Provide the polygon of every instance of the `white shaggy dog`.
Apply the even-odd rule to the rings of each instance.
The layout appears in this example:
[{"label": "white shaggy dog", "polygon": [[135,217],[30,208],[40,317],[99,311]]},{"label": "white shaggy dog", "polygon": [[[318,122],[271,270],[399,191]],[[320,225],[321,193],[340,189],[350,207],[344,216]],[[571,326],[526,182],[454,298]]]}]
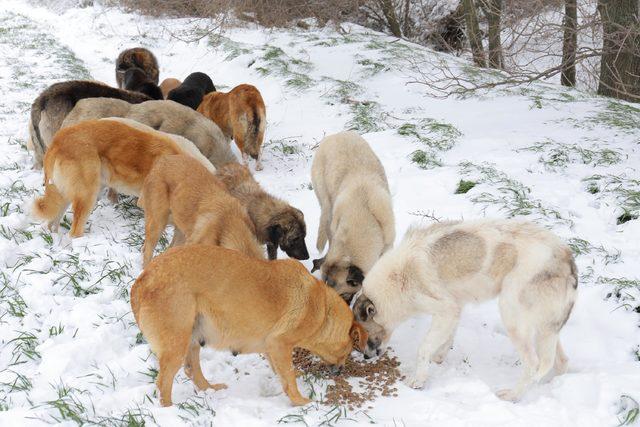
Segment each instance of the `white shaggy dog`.
[{"label": "white shaggy dog", "polygon": [[369,334],[366,357],[380,353],[380,347],[385,345],[395,326],[416,314],[432,314],[432,325],[419,348],[415,374],[406,381],[414,388],[422,388],[426,382],[430,362],[441,363],[451,346],[462,308],[466,303],[483,301],[499,296],[499,307],[506,330],[521,358],[525,372],[514,389],[498,391],[497,395],[504,400],[518,400],[530,385],[539,381],[555,366],[557,373],[566,373],[567,361],[559,341],[559,332],[568,319],[576,298],[577,272],[571,250],[552,233],[531,223],[512,220],[482,220],[478,221],[439,223],[426,228],[411,228],[398,247],[382,256],[365,278],[362,291],[354,306],[355,317],[364,325]]},{"label": "white shaggy dog", "polygon": [[394,215],[386,175],[382,164],[365,140],[355,132],[347,131],[325,137],[321,142],[313,160],[311,173],[313,187],[321,207],[321,214],[318,232],[317,250],[322,252],[328,240],[329,246],[327,254],[321,260],[314,260],[314,271],[321,266],[322,278],[332,287],[349,303],[355,293],[360,290],[364,276],[384,252],[391,248],[395,239]]}]

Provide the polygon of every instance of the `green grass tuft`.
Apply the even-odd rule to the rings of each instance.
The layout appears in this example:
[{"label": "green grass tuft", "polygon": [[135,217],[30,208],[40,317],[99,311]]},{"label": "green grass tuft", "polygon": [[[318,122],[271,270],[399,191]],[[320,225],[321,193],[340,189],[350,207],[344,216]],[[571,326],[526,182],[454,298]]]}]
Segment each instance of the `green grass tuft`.
[{"label": "green grass tuft", "polygon": [[477,182],[471,181],[461,179],[459,182],[457,187],[455,191],[455,194],[464,194],[466,193],[476,186]]}]

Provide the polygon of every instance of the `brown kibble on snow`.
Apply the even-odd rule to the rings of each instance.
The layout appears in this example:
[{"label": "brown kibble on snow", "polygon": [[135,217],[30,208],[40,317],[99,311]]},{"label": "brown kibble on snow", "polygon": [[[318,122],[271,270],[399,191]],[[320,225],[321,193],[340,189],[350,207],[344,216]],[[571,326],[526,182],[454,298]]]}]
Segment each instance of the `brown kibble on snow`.
[{"label": "brown kibble on snow", "polygon": [[[400,364],[395,356],[389,357],[389,351],[372,362],[360,360],[347,359],[340,376],[333,376],[330,372],[330,366],[325,364],[305,350],[301,349],[295,349],[293,357],[294,366],[299,370],[317,377],[334,380],[334,384],[327,387],[324,403],[331,405],[345,405],[350,409],[354,407],[360,407],[381,395],[397,397],[397,388],[391,387],[402,377],[398,368]],[[354,391],[352,385],[346,380],[351,377],[363,378],[358,383],[360,390]]]}]

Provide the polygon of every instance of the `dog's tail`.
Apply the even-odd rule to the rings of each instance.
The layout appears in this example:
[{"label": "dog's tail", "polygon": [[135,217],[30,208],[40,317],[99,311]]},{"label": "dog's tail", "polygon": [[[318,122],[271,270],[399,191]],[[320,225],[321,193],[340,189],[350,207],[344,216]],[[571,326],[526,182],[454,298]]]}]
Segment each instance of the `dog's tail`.
[{"label": "dog's tail", "polygon": [[46,148],[39,129],[39,125],[41,118],[42,111],[44,107],[44,98],[38,97],[34,102],[31,107],[29,127],[30,141],[30,146],[34,152],[35,157],[34,164],[38,168],[42,167],[43,159]]},{"label": "dog's tail", "polygon": [[44,180],[45,192],[43,196],[35,199],[33,206],[33,213],[36,218],[43,220],[50,221],[56,218],[65,205],[66,201],[62,194],[56,186],[50,179],[52,174],[55,161],[54,153],[49,153],[49,155],[45,156],[44,167]]},{"label": "dog's tail", "polygon": [[264,106],[253,104],[251,107],[252,118],[249,120],[245,136],[245,150],[254,160],[258,159],[262,145],[264,136],[266,121],[266,116]]}]

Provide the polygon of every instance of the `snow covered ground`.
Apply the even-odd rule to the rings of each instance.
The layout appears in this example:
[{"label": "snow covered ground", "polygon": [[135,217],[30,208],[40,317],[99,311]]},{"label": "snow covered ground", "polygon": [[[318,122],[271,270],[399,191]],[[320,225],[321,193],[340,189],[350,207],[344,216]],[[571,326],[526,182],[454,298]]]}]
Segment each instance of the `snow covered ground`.
[{"label": "snow covered ground", "polygon": [[[544,83],[457,99],[435,99],[422,86],[406,84],[412,79],[406,61],[427,56],[448,62],[471,79],[488,79],[492,76],[452,58],[351,25],[343,35],[329,29],[264,30],[253,26],[233,29],[221,37],[205,34],[201,41],[186,43],[170,36],[195,28],[188,20],[157,20],[95,7],[68,10],[61,15],[20,1],[4,0],[0,6],[0,396],[0,426],[17,425],[96,423],[104,425],[203,424],[246,426],[293,422],[309,424],[455,425],[589,426],[618,425],[640,402],[639,322],[640,250],[640,215],[640,108]],[[570,359],[570,372],[535,388],[516,404],[500,401],[492,392],[511,385],[520,373],[521,365],[501,323],[495,301],[466,309],[447,361],[433,368],[426,389],[417,391],[400,384],[398,397],[381,397],[360,411],[315,404],[293,409],[264,358],[204,350],[204,376],[230,385],[226,391],[198,393],[182,372],[176,377],[173,408],[160,408],[153,381],[158,363],[141,336],[130,311],[128,289],[140,271],[143,218],[130,200],[115,207],[103,199],[91,215],[87,236],[71,241],[65,233],[52,235],[28,216],[33,195],[41,193],[42,173],[32,170],[26,146],[29,105],[41,90],[57,81],[89,77],[114,84],[114,59],[121,49],[138,45],[149,47],[159,57],[161,76],[183,78],[192,71],[206,71],[222,90],[243,82],[257,85],[266,101],[268,123],[263,171],[255,175],[265,188],[304,211],[309,231],[307,242],[313,258],[319,210],[310,182],[309,170],[314,148],[323,136],[349,127],[363,133],[384,164],[391,184],[399,240],[410,224],[441,219],[524,216],[550,227],[574,247],[581,276],[578,302],[560,338]],[[406,322],[390,341],[405,370],[412,370],[419,339],[429,325],[429,317]],[[301,389],[308,393],[310,384],[320,391],[325,383],[322,379],[299,378]]]}]

